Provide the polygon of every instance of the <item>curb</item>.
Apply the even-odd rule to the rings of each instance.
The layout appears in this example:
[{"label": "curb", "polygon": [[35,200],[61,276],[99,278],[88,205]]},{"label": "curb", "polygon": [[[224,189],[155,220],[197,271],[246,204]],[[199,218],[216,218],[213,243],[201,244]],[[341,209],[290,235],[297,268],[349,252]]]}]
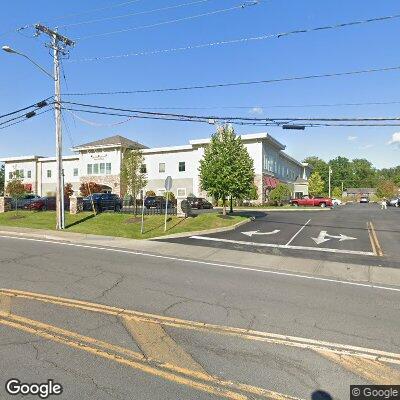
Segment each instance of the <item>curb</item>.
[{"label": "curb", "polygon": [[[331,211],[334,209],[329,207],[322,208],[318,207],[312,208],[285,208],[281,209],[275,208],[263,208],[255,207],[253,208],[237,208],[233,211],[237,212],[246,211],[251,211],[255,212],[259,211],[264,212],[262,211],[275,212],[303,212],[301,211],[310,212],[327,211]],[[223,208],[215,207],[218,210]]]},{"label": "curb", "polygon": [[225,227],[209,229],[210,230],[205,230],[186,232],[179,233],[161,236],[147,239],[143,239],[148,241],[157,240],[167,239],[178,238],[190,237],[191,236],[205,234],[210,234],[214,233],[225,232],[233,230],[240,226],[250,222],[250,221],[249,217],[243,221],[241,221],[233,225]]}]

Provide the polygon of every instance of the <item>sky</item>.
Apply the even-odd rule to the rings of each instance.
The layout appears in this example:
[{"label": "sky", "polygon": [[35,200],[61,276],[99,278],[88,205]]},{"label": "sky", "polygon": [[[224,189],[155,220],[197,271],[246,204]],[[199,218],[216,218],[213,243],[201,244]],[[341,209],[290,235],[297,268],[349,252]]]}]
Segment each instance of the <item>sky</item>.
[{"label": "sky", "polygon": [[[277,33],[391,15],[400,14],[399,0],[340,0],[332,1],[310,0],[261,0],[255,6],[244,0],[134,0],[98,0],[58,2],[39,0],[32,2],[17,0],[3,4],[0,16],[0,44],[10,46],[28,55],[48,71],[52,71],[52,59],[44,36],[34,37],[34,30],[30,27],[17,32],[16,28],[42,22],[77,41],[63,61],[62,94],[161,88],[269,79],[386,67],[399,66],[398,39],[400,32],[400,18],[343,28],[233,44],[210,46],[190,50],[141,55],[92,61],[78,61],[83,59],[154,51]],[[395,117],[400,115],[400,70],[309,80],[186,91],[97,96],[63,96],[63,100],[83,102],[98,105],[134,109],[142,108],[187,114],[276,118],[315,117]],[[312,154],[327,160],[340,155],[350,158],[367,158],[378,168],[400,165],[400,127],[337,127],[307,128],[303,131],[290,131],[277,127],[256,127],[236,126],[237,134],[267,132],[287,146],[286,152],[300,160]],[[64,153],[69,155],[72,146],[119,134],[152,147],[187,144],[189,140],[208,137],[216,130],[213,125],[185,122],[143,120],[78,113],[73,115],[64,110],[63,143]],[[53,82],[24,58],[0,52],[0,115],[34,103],[54,93]],[[55,155],[54,115],[50,112],[0,131],[0,156],[39,155]],[[367,102],[392,104],[346,106],[337,104]],[[159,23],[184,18],[186,20],[163,24]],[[172,8],[151,12],[145,12],[166,7]],[[89,37],[115,31],[123,32]],[[199,18],[187,18],[208,13]]]}]

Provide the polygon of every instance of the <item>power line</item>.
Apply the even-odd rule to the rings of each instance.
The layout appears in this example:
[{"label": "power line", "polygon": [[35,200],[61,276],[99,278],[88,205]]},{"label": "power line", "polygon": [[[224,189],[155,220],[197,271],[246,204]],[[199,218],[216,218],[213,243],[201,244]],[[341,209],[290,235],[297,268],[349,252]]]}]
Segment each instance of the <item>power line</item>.
[{"label": "power line", "polygon": [[164,21],[157,23],[152,24],[133,27],[123,29],[85,36],[77,38],[78,41],[99,37],[109,36],[110,35],[132,31],[150,28],[180,22],[199,18],[218,14],[240,9],[246,8],[250,6],[258,4],[257,0],[249,3],[243,3],[239,5],[227,8],[212,11],[205,13],[190,16],[171,20]]},{"label": "power line", "polygon": [[21,120],[13,122],[9,124],[4,126],[0,124],[0,130],[5,129],[9,127],[17,124],[22,123],[32,118],[46,113],[53,110],[51,109],[53,108],[49,108],[45,110],[44,110],[41,112],[36,113],[30,118],[25,118]]},{"label": "power line", "polygon": [[326,26],[316,27],[271,34],[265,34],[251,37],[237,38],[239,39],[224,40],[172,48],[149,50],[150,51],[133,52],[116,55],[106,56],[90,57],[79,59],[69,60],[69,62],[87,62],[125,58],[139,56],[153,55],[171,53],[211,47],[216,47],[224,45],[243,43],[284,37],[292,35],[308,33],[325,30],[336,29],[375,22],[380,22],[400,18],[400,14],[393,15],[373,18],[362,20],[337,24]]},{"label": "power line", "polygon": [[188,6],[200,4],[208,2],[213,0],[198,0],[189,2],[176,5],[170,6],[149,10],[142,11],[131,13],[120,15],[95,19],[74,23],[64,25],[59,28],[73,27],[84,25],[101,22],[119,19],[125,18],[133,16],[153,13],[157,12],[170,10]]},{"label": "power line", "polygon": [[204,85],[185,86],[169,88],[143,89],[133,90],[114,91],[94,92],[67,93],[63,96],[79,96],[102,95],[134,94],[137,93],[150,93],[169,92],[216,88],[229,87],[263,84],[269,84],[283,82],[304,80],[324,78],[355,75],[370,73],[400,70],[400,66],[395,66],[391,67],[375,68],[342,72],[310,75],[281,78],[265,80],[249,81],[224,83],[220,83]]},{"label": "power line", "polygon": [[53,97],[51,96],[45,99],[28,106],[25,107],[8,113],[1,115],[0,114],[0,118],[1,118],[13,115],[23,111],[25,111],[31,108],[36,107],[44,102],[46,102]]}]

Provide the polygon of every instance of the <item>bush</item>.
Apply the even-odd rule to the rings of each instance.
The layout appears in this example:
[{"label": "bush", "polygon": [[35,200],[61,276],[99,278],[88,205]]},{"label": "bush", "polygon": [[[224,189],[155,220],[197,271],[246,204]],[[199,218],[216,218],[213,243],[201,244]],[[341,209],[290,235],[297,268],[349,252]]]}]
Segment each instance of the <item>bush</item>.
[{"label": "bush", "polygon": [[285,184],[279,183],[277,187],[270,192],[269,197],[269,202],[275,202],[277,206],[278,205],[282,205],[284,201],[290,199],[291,195],[291,191],[288,185]]},{"label": "bush", "polygon": [[157,194],[152,190],[147,190],[145,195],[147,196],[145,197],[154,196]]}]

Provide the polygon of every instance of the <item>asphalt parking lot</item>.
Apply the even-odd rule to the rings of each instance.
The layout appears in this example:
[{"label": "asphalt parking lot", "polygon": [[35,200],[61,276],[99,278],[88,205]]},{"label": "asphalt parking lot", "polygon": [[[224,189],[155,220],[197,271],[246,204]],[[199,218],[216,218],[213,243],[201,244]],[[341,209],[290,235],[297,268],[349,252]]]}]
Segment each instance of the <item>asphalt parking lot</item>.
[{"label": "asphalt parking lot", "polygon": [[263,212],[249,212],[256,219],[232,231],[174,239],[169,239],[169,241],[209,247],[225,248],[269,254],[345,262],[369,265],[380,265],[400,268],[400,209],[391,207],[386,210],[381,210],[377,204],[348,204],[329,211]]}]

